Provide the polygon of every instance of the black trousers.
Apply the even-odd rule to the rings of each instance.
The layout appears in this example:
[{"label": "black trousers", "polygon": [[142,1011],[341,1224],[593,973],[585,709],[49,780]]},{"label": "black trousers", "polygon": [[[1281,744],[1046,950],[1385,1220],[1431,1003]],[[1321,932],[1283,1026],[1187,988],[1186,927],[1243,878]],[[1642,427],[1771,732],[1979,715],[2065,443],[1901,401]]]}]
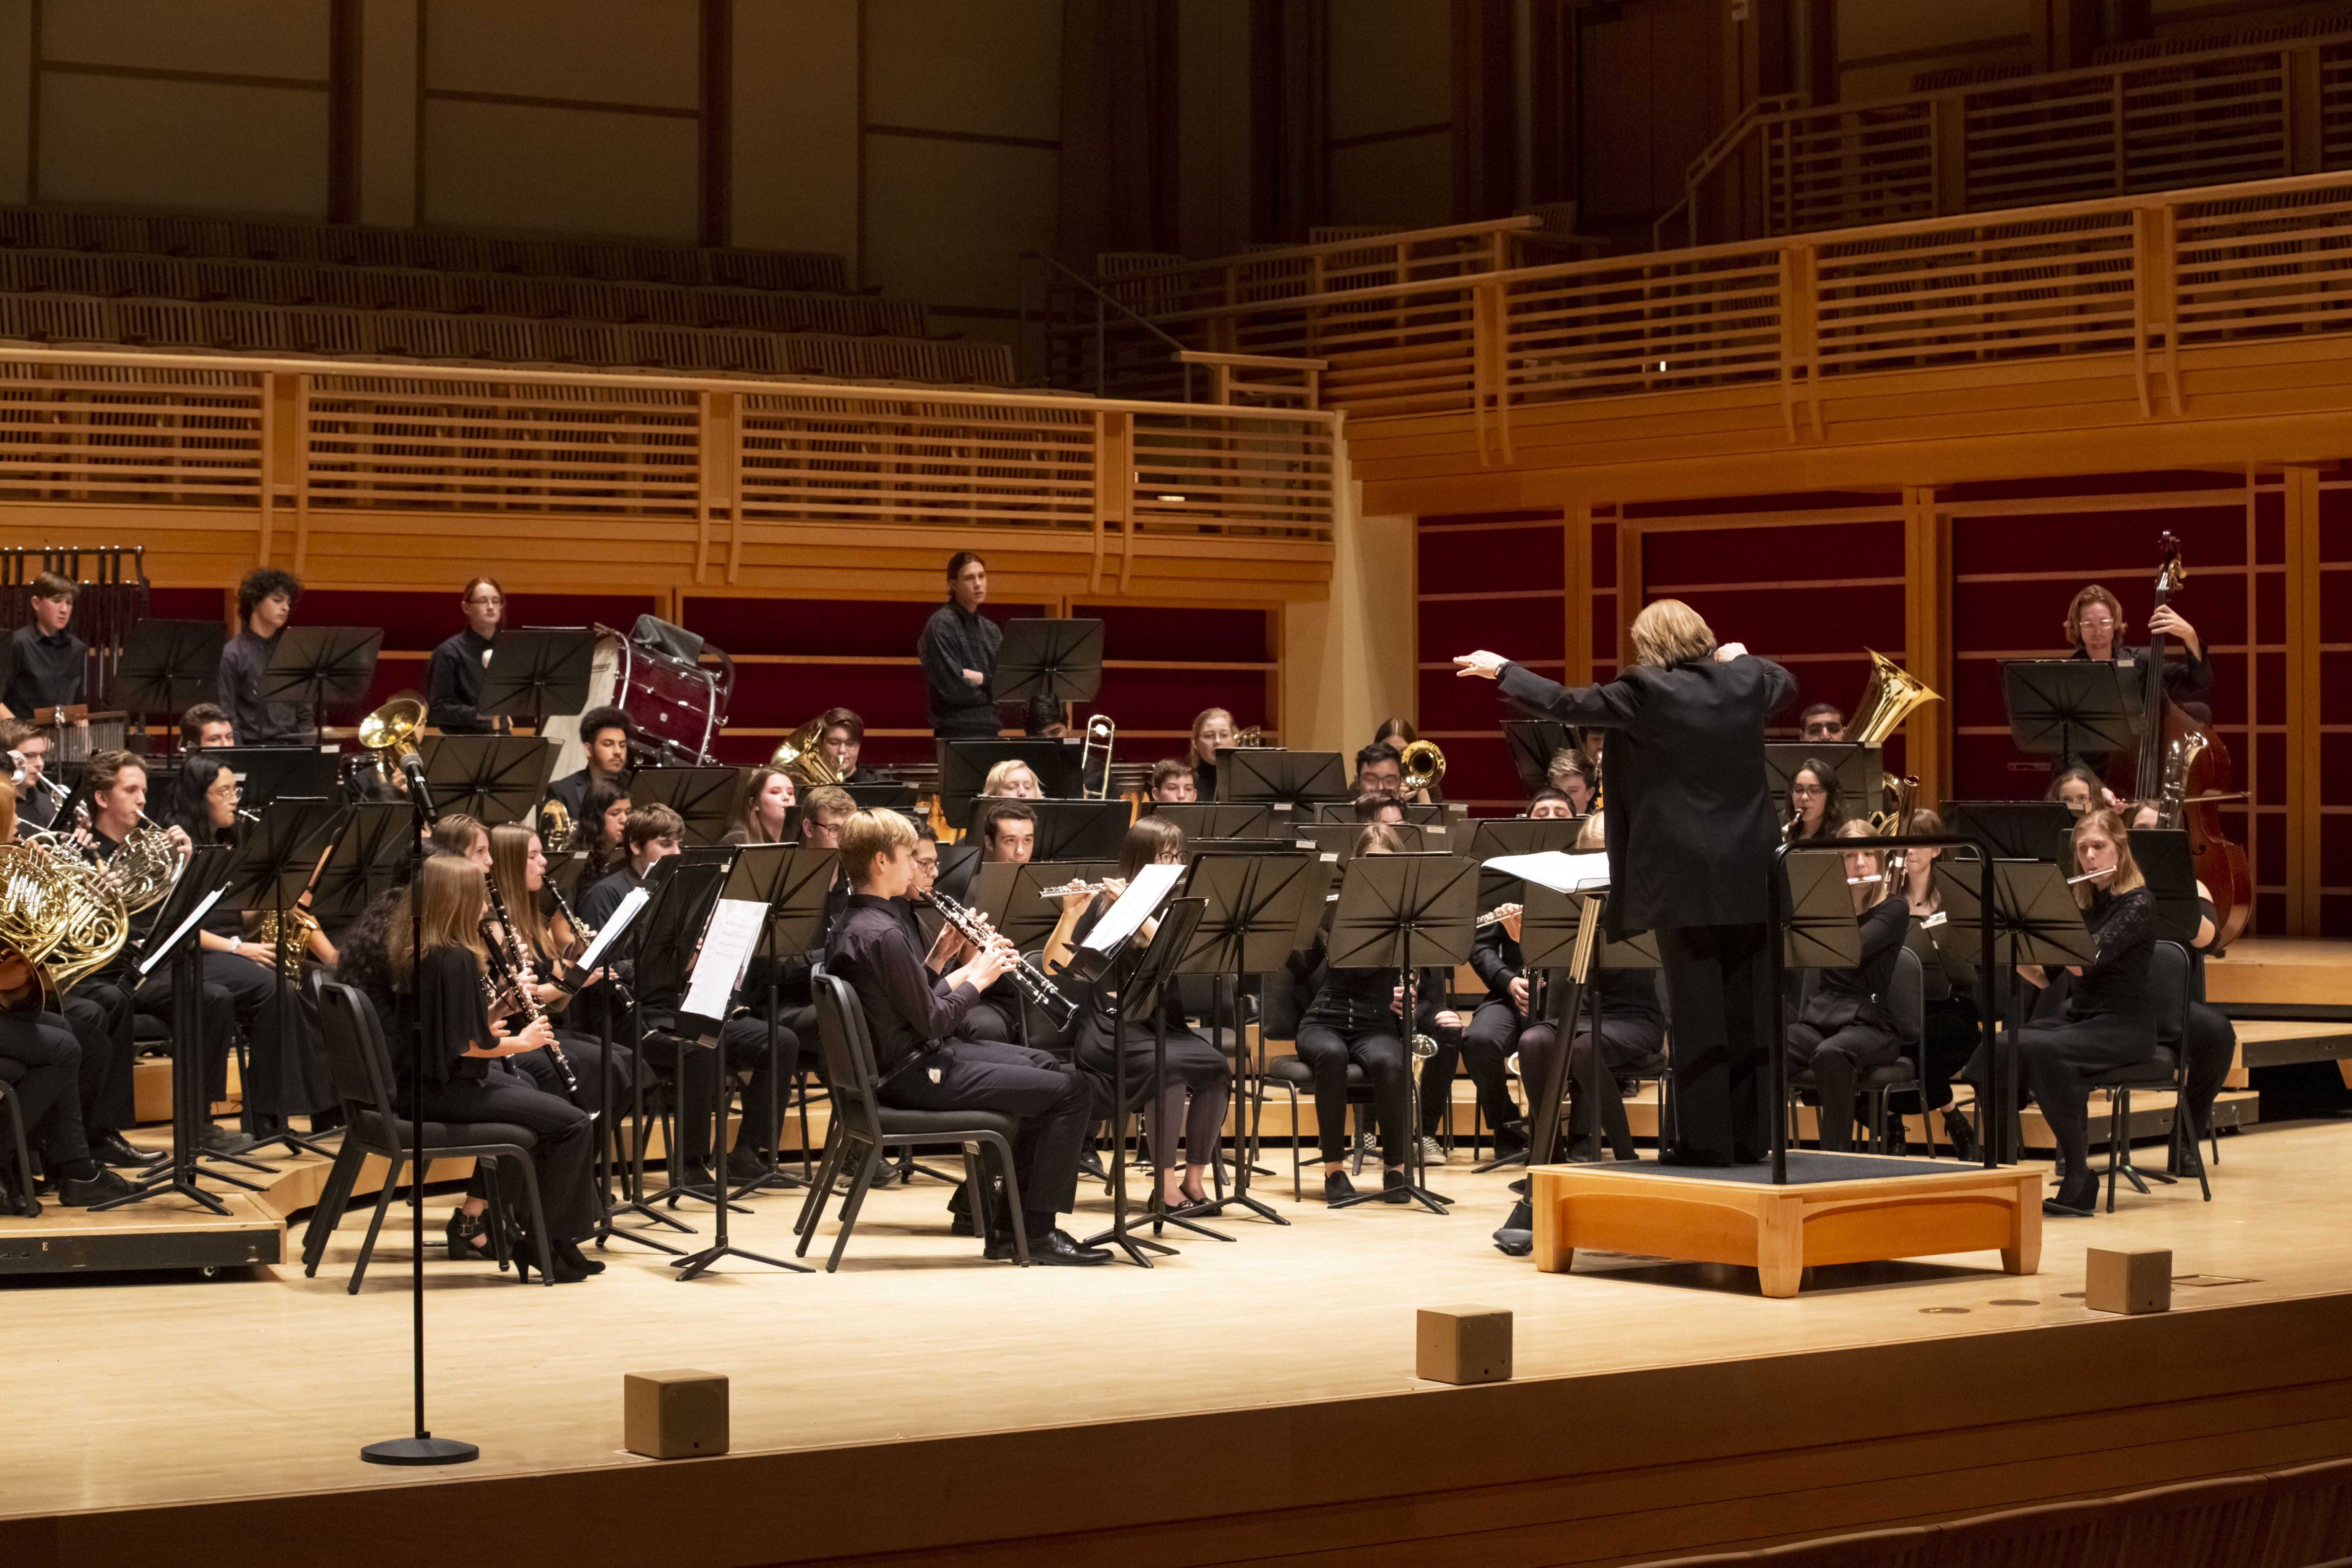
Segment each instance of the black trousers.
[{"label": "black trousers", "polygon": [[2234,1060],[2236,1045],[2234,1029],[2226,1015],[2205,1003],[2189,1002],[2185,1038],[2184,1086],[2195,1137],[2202,1137],[2210,1128],[2211,1109]]},{"label": "black trousers", "polygon": [[1662,1158],[1675,1163],[1713,1165],[1754,1163],[1769,1150],[1769,1113],[1764,1103],[1769,1079],[1768,1049],[1775,1033],[1776,1002],[1770,992],[1769,926],[1760,924],[1660,928],[1655,933],[1673,1020],[1668,1068],[1674,1089],[1674,1124],[1662,1142]]},{"label": "black trousers", "polygon": [[131,1032],[132,1001],[127,988],[109,981],[86,977],[76,984],[62,1012],[83,1053],[79,1089],[82,1120],[87,1135],[95,1137],[131,1126],[136,1121],[133,1074],[135,1046]]},{"label": "black trousers", "polygon": [[1951,1086],[1982,1045],[1981,1016],[1972,997],[1958,996],[1925,1002],[1923,1011],[1927,1104],[1923,1107],[1916,1093],[1904,1090],[1889,1097],[1889,1110],[1903,1113],[1934,1110],[1952,1104],[1955,1098]]},{"label": "black trousers", "polygon": [[878,1102],[898,1109],[921,1110],[983,1110],[1019,1118],[1020,1125],[1014,1142],[1014,1162],[1024,1213],[1040,1216],[1068,1212],[1075,1207],[1078,1163],[1092,1119],[1092,1095],[1085,1080],[1046,1052],[1004,1043],[954,1040],[908,1058],[877,1086]]},{"label": "black trousers", "polygon": [[[1621,1074],[1658,1075],[1664,1069],[1664,1028],[1658,1019],[1602,1014],[1601,1026],[1602,1069],[1612,1078]],[[1591,1066],[1592,1028],[1590,1014],[1580,1011],[1571,1040],[1564,1081],[1572,1109],[1570,1137],[1580,1139],[1591,1135],[1593,1120],[1584,1091]],[[1557,1051],[1557,1029],[1553,1020],[1530,1022],[1520,1033],[1517,1045],[1521,1075],[1530,1102],[1530,1115]]]},{"label": "black trousers", "polygon": [[1522,1019],[1515,1005],[1490,999],[1480,1004],[1457,1038],[1445,1032],[1433,1032],[1439,1049],[1421,1067],[1421,1131],[1433,1135],[1445,1121],[1457,1068],[1473,1081],[1482,1116],[1500,1142],[1503,1128],[1519,1115],[1508,1086],[1508,1058],[1519,1036]]},{"label": "black trousers", "polygon": [[[593,1143],[588,1112],[540,1089],[529,1078],[496,1061],[484,1079],[459,1078],[428,1087],[423,1108],[426,1121],[509,1123],[525,1127],[539,1137],[532,1157],[537,1173],[542,1212],[551,1239],[579,1241],[593,1234],[601,1211],[593,1184]],[[504,1173],[509,1195],[520,1193],[520,1173]]]},{"label": "black trousers", "polygon": [[0,1014],[0,1057],[24,1068],[21,1078],[12,1075],[12,1085],[28,1143],[44,1151],[44,1164],[49,1169],[89,1156],[82,1121],[79,1085],[83,1058],[81,1047],[65,1017],[47,1011],[37,1015]]},{"label": "black trousers", "polygon": [[1383,1163],[1391,1167],[1404,1164],[1410,1096],[1404,1045],[1392,1024],[1345,1030],[1325,1023],[1302,1023],[1293,1042],[1297,1056],[1314,1072],[1319,1152],[1325,1163],[1339,1163],[1347,1153],[1347,1068],[1351,1061],[1361,1068],[1374,1089],[1374,1106]]},{"label": "black trousers", "polygon": [[[203,953],[202,1058],[208,1098],[215,1102],[226,1098],[226,1063],[236,1028],[243,1027],[250,1045],[249,1070],[244,1084],[245,1095],[257,1117],[273,1118],[328,1110],[337,1105],[323,1051],[298,984],[289,979],[281,989],[274,969],[236,953],[214,951]],[[173,1018],[171,965],[166,964],[139,987],[134,999],[137,1011],[169,1021]],[[187,1060],[185,1043],[173,1040],[174,1058]]]},{"label": "black trousers", "polygon": [[1812,1072],[1819,1102],[1817,1117],[1821,1148],[1846,1152],[1853,1147],[1856,1084],[1861,1069],[1893,1061],[1899,1053],[1892,1032],[1858,1021],[1832,1027],[1799,1019],[1787,1032],[1787,1058],[1790,1073]]},{"label": "black trousers", "polygon": [[[531,1051],[507,1059],[542,1091],[568,1100],[593,1114],[607,1110],[604,1097],[607,1074],[603,1040],[559,1028],[556,1037],[577,1085],[576,1091],[565,1084],[562,1068],[549,1050]],[[631,1102],[635,1069],[635,1054],[617,1040],[612,1045],[611,1086],[620,1106]]]},{"label": "black trousers", "polygon": [[2069,1182],[2075,1182],[2090,1172],[2087,1142],[2089,1079],[2109,1070],[2151,1060],[2157,1048],[2152,1027],[2111,1016],[2053,1024],[2026,1025],[2018,1037],[2022,1076],[2053,1133]]},{"label": "black trousers", "polygon": [[[770,1053],[770,1026],[765,1020],[746,1016],[723,1022],[718,1049],[690,1047],[684,1052],[685,1079],[681,1098],[681,1152],[686,1159],[698,1163],[709,1159],[712,1122],[721,1088],[721,1058],[726,1070],[749,1074],[738,1134],[740,1146],[762,1151],[773,1146],[775,1132],[771,1117],[771,1079],[780,1068],[789,1074],[805,1049],[793,1030],[777,1026],[774,1056]],[[675,1079],[679,1069],[679,1049],[674,1038],[664,1032],[669,1020],[663,1016],[639,1045],[637,1054],[644,1064],[661,1078]]]},{"label": "black trousers", "polygon": [[[1159,1051],[1154,1029],[1138,1024],[1123,1031],[1122,1043],[1130,1107],[1152,1102],[1152,1151],[1155,1166],[1165,1170],[1178,1163],[1176,1144],[1181,1134],[1189,1163],[1205,1165],[1214,1157],[1229,1098],[1232,1073],[1224,1056],[1192,1029],[1170,1026],[1165,1037],[1165,1079],[1154,1085],[1154,1063]],[[1111,1042],[1114,1021],[1091,1006],[1077,1023],[1074,1061],[1092,1091],[1090,1122],[1111,1116],[1118,1072]]]}]

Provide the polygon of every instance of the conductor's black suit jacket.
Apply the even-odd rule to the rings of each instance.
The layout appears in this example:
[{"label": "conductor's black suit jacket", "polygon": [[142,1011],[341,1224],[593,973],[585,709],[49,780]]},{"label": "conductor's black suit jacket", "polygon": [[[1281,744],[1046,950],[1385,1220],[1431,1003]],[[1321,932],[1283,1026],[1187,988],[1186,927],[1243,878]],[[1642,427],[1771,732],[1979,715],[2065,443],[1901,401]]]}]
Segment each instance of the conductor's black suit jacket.
[{"label": "conductor's black suit jacket", "polygon": [[1779,833],[1768,787],[1764,756],[1766,721],[1796,695],[1793,678],[1774,662],[1746,655],[1724,663],[1707,659],[1665,667],[1634,666],[1601,686],[1570,689],[1511,663],[1497,678],[1503,695],[1520,706],[1575,725],[1612,731],[1604,759],[1604,831],[1612,884],[1606,914],[1612,939],[1659,928],[1763,923],[1768,918],[1768,878]]}]

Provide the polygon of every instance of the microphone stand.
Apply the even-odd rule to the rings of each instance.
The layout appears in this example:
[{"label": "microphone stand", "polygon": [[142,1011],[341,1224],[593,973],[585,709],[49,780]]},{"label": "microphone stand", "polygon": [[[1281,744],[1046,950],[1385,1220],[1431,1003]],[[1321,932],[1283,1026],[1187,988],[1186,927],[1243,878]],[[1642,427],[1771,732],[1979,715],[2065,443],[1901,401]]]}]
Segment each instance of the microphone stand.
[{"label": "microphone stand", "polygon": [[479,1457],[477,1445],[433,1436],[425,1426],[425,1320],[424,1258],[425,1250],[424,1208],[426,1171],[422,1087],[425,1059],[422,995],[422,915],[416,889],[424,856],[424,841],[436,816],[426,784],[421,755],[411,750],[401,758],[415,814],[414,846],[411,852],[411,992],[415,1009],[410,1030],[411,1068],[410,1113],[413,1141],[411,1197],[413,1241],[412,1248],[414,1435],[366,1445],[360,1455],[365,1463],[403,1466],[426,1466],[468,1462]]}]

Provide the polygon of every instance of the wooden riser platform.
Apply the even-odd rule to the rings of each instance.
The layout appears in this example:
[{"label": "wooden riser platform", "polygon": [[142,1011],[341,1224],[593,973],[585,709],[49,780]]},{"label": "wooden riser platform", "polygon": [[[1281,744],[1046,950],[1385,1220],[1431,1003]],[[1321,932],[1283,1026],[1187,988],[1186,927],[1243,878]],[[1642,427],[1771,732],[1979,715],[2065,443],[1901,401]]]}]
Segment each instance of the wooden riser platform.
[{"label": "wooden riser platform", "polygon": [[2206,961],[2206,1000],[2216,1007],[2290,1007],[2345,1009],[2344,1016],[2352,1017],[2352,942],[2308,939],[2256,937],[2241,940],[2224,957]]}]

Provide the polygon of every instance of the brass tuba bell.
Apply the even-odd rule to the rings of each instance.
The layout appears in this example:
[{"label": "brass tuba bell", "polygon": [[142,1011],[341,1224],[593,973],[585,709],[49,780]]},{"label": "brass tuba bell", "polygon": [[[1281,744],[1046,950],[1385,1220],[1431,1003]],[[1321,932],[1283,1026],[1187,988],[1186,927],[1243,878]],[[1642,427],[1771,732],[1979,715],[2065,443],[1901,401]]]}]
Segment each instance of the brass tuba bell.
[{"label": "brass tuba bell", "polygon": [[1853,720],[1847,726],[1847,742],[1863,744],[1882,744],[1916,708],[1942,699],[1917,679],[1882,654],[1867,649],[1874,668]]},{"label": "brass tuba bell", "polygon": [[1402,794],[1408,796],[1415,795],[1436,784],[1445,773],[1446,762],[1442,751],[1433,741],[1416,740],[1407,744],[1400,753],[1402,776],[1399,788]]},{"label": "brass tuba bell", "polygon": [[813,786],[843,784],[846,780],[823,749],[822,739],[824,726],[822,715],[799,726],[777,744],[768,764],[782,771],[801,784]]},{"label": "brass tuba bell", "polygon": [[360,725],[358,734],[361,744],[377,752],[381,767],[387,776],[399,771],[405,757],[417,752],[416,739],[427,717],[425,704],[412,698],[395,698],[367,716]]}]

